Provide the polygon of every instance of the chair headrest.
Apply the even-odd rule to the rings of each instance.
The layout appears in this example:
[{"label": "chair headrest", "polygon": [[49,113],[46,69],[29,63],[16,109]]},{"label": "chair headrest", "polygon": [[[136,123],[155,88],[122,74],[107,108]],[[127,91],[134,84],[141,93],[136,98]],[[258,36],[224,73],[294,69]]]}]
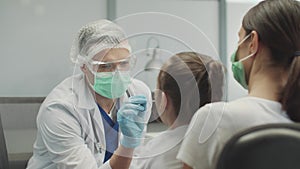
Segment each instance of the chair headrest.
[{"label": "chair headrest", "polygon": [[237,134],[230,139],[225,146],[220,155],[218,160],[217,169],[280,169],[286,168],[291,169],[300,169],[300,124],[269,124],[248,129]]}]

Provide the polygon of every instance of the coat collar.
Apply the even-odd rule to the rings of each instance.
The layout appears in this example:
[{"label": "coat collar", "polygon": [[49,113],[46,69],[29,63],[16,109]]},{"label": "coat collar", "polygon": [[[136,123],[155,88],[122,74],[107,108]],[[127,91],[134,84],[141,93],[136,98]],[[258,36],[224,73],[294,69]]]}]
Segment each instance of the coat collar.
[{"label": "coat collar", "polygon": [[78,108],[89,109],[93,109],[96,107],[97,107],[94,97],[94,92],[92,92],[89,86],[88,82],[85,77],[84,74],[81,74],[79,79],[73,79],[74,89],[73,89],[77,95],[78,105],[77,103]]}]

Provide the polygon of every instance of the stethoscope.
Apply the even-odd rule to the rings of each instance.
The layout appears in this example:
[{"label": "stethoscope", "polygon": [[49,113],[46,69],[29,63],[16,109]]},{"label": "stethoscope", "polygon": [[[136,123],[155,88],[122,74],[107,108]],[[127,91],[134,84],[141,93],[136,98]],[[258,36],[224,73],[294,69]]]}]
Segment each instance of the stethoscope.
[{"label": "stethoscope", "polygon": [[[91,114],[89,114],[91,119],[91,122],[93,130],[95,136],[96,142],[94,142],[94,147],[97,152],[101,154],[103,149],[105,148],[101,145],[101,143],[99,139],[100,138],[97,131],[96,132],[96,128],[95,125],[94,120]],[[112,109],[115,109],[115,111],[119,109],[120,107],[120,99],[117,99],[117,103],[114,105]],[[131,96],[128,90],[126,90],[126,94],[128,98]]]}]

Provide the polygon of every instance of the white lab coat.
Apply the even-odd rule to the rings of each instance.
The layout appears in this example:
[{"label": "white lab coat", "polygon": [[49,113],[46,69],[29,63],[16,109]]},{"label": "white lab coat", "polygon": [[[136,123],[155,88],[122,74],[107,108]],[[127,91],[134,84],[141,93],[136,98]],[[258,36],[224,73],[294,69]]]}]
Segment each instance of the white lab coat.
[{"label": "white lab coat", "polygon": [[[101,115],[93,96],[93,93],[89,87],[83,74],[79,74],[68,78],[58,85],[47,97],[41,106],[37,118],[37,137],[34,144],[33,155],[28,163],[27,169],[96,169],[111,168],[108,161],[103,164],[106,144],[104,134],[105,136]],[[152,103],[151,93],[148,87],[142,82],[134,79],[128,89],[129,93],[132,95],[142,94],[146,96],[148,101],[147,106],[146,121],[150,118]],[[126,94],[118,100],[121,105],[122,101],[128,99]]]}]

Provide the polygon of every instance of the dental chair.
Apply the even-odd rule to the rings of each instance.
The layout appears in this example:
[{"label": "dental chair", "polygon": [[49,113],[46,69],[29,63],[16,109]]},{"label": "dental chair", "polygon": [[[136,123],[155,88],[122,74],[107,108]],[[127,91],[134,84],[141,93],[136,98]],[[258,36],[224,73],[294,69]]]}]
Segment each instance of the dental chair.
[{"label": "dental chair", "polygon": [[300,124],[293,123],[283,124],[271,124],[259,126],[252,128],[246,130],[237,134],[230,139],[224,147],[219,157],[216,167],[216,169],[300,169]]}]

